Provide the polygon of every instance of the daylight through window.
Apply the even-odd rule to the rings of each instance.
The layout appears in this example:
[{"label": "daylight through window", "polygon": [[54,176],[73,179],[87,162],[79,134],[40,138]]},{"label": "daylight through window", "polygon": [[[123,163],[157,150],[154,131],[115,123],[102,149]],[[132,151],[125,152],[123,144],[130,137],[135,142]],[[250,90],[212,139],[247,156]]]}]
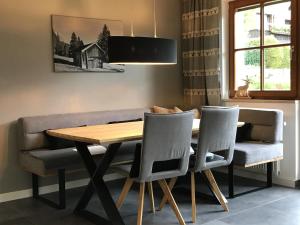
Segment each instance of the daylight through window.
[{"label": "daylight through window", "polygon": [[256,0],[258,1],[248,0],[243,0],[230,3],[230,84],[231,98],[238,87],[244,85],[246,80],[250,81],[249,89],[253,97],[286,98],[295,95],[296,87],[295,77],[296,75],[296,69],[293,63],[295,41],[296,37],[294,25],[296,7],[294,7],[297,1],[291,0],[277,1]]}]

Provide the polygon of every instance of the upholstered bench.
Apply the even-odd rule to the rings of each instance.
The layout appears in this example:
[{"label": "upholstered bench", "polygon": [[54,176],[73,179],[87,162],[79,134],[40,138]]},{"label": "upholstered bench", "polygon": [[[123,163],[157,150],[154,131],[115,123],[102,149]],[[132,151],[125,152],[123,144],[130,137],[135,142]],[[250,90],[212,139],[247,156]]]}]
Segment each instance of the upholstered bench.
[{"label": "upholstered bench", "polygon": [[[136,109],[92,112],[84,113],[60,114],[43,116],[23,117],[18,120],[18,140],[20,148],[19,154],[20,164],[24,170],[32,174],[32,179],[33,197],[44,201],[57,208],[65,208],[65,172],[71,173],[83,169],[80,156],[76,151],[74,143],[62,140],[57,140],[53,141],[51,137],[47,136],[46,131],[50,129],[55,129],[93,125],[105,124],[118,121],[126,121],[130,120],[143,119],[145,112],[150,112],[150,109],[145,108],[143,109]],[[57,204],[46,199],[39,195],[39,190],[38,181],[39,177],[53,176],[58,174],[59,186],[59,203]],[[121,147],[112,164],[131,162],[134,154],[128,154],[128,152],[134,153],[137,141],[122,143]],[[88,148],[96,160],[100,160],[106,150],[107,146],[93,145]]]},{"label": "upholstered bench", "polygon": [[[267,187],[272,187],[272,180],[273,162],[275,162],[283,159],[283,145],[282,141],[283,131],[283,112],[279,110],[271,109],[240,108],[239,121],[247,123],[242,127],[237,129],[237,139],[236,141],[232,164],[228,167],[229,181],[229,197],[234,197],[234,166],[242,167],[246,168],[262,164],[267,164]],[[242,192],[237,195],[243,194]]]}]

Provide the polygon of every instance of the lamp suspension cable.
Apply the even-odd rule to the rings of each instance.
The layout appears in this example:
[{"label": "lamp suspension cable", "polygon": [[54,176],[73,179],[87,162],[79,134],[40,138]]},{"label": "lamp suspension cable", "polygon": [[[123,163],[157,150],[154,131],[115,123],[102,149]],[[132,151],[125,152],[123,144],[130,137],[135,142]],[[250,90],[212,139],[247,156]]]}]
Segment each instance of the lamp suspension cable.
[{"label": "lamp suspension cable", "polygon": [[157,27],[156,12],[156,0],[153,0],[153,5],[154,11],[153,9],[154,12],[154,16],[153,14],[154,20],[154,37],[157,38]]},{"label": "lamp suspension cable", "polygon": [[133,24],[132,19],[131,22],[131,37],[134,37]]},{"label": "lamp suspension cable", "polygon": [[134,33],[133,22],[133,13],[132,13],[134,9],[133,6],[134,8],[133,4],[134,6],[133,1],[134,0],[131,0],[131,37],[134,37]]},{"label": "lamp suspension cable", "polygon": [[[177,64],[177,44],[176,40],[172,39],[161,38],[157,37],[156,0],[153,0],[153,20],[154,32],[152,37],[144,37],[134,36],[134,32],[133,23],[135,18],[133,13],[131,13],[131,36],[110,36],[108,40],[108,62],[112,64],[132,64],[155,65],[166,65]],[[134,3],[130,7],[133,12]],[[148,0],[150,4],[152,4],[151,0]],[[134,0],[130,0],[132,4]]]}]

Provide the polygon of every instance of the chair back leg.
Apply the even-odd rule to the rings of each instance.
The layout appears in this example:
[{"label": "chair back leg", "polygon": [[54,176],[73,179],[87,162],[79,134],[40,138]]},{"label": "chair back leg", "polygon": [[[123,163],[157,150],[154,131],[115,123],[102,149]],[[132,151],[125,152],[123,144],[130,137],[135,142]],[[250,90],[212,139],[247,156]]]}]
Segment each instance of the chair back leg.
[{"label": "chair back leg", "polygon": [[[171,192],[174,187],[177,180],[177,177],[174,177],[173,179],[172,177],[168,185],[168,186]],[[167,197],[168,196],[164,195],[162,200],[159,206],[159,210],[162,210],[165,205],[166,204],[168,200],[167,201]]]},{"label": "chair back leg", "polygon": [[125,199],[129,191],[132,186],[133,182],[133,179],[127,178],[124,185],[120,195],[116,203],[116,206],[118,209],[122,206]]}]

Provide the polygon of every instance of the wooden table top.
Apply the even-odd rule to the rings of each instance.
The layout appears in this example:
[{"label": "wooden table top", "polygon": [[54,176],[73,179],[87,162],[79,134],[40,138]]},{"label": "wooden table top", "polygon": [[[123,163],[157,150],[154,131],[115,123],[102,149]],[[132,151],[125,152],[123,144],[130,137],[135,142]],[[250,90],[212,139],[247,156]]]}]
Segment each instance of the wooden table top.
[{"label": "wooden table top", "polygon": [[[144,121],[138,121],[136,122],[119,123],[111,124],[106,124],[91,126],[71,128],[58,129],[54,130],[48,130],[47,133],[52,136],[61,138],[69,140],[83,142],[93,144],[114,143],[142,139],[143,133],[143,127]],[[193,133],[197,133],[199,131],[199,127],[200,119],[194,119],[193,124],[193,128],[192,126]],[[239,123],[238,126],[241,126],[245,123]]]}]

